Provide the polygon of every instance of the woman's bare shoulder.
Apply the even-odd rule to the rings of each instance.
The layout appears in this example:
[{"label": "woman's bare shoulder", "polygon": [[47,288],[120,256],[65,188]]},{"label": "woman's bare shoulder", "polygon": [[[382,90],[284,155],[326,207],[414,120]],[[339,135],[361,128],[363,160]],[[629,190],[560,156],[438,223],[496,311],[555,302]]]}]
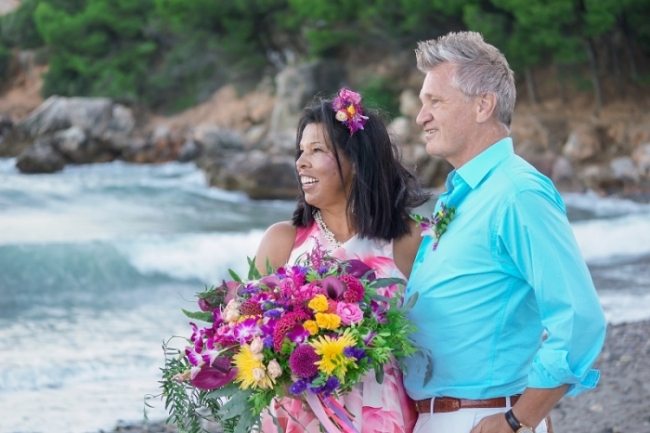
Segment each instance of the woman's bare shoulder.
[{"label": "woman's bare shoulder", "polygon": [[286,264],[290,256],[295,241],[296,233],[296,227],[292,225],[290,221],[284,221],[273,224],[269,227],[264,234],[258,248],[256,255],[256,266],[261,272],[266,270],[266,266],[267,260],[272,267],[276,268]]}]

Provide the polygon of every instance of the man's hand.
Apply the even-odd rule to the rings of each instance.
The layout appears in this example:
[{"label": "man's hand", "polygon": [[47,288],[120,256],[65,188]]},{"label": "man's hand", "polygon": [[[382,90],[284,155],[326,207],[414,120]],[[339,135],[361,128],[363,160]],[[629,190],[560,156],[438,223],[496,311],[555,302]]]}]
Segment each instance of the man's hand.
[{"label": "man's hand", "polygon": [[497,414],[491,415],[483,418],[469,433],[512,433],[512,429],[507,422],[503,413],[499,413]]}]

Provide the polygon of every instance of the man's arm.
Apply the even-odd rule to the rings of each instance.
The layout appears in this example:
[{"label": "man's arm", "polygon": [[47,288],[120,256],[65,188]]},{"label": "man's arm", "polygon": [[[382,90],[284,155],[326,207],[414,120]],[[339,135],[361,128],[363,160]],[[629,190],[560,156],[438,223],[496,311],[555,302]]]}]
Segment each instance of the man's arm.
[{"label": "man's arm", "polygon": [[[519,192],[504,204],[504,211],[498,230],[498,242],[499,256],[507,257],[514,276],[525,280],[533,289],[540,313],[542,324],[548,334],[534,358],[528,378],[528,387],[513,409],[513,414],[523,425],[534,427],[539,424],[566,393],[574,395],[596,386],[599,372],[590,369],[602,346],[606,324],[591,278],[568,221],[561,200],[552,186],[543,184],[538,188]],[[471,433],[512,433],[511,429],[502,414],[483,419]]]}]

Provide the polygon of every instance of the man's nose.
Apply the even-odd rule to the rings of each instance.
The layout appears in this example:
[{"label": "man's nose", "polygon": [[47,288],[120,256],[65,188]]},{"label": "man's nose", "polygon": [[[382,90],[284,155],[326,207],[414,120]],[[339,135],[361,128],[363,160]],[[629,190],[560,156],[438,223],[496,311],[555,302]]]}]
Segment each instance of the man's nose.
[{"label": "man's nose", "polygon": [[420,110],[416,118],[416,123],[421,126],[422,126],[431,118],[431,114],[427,111],[425,109],[424,105],[423,105]]}]

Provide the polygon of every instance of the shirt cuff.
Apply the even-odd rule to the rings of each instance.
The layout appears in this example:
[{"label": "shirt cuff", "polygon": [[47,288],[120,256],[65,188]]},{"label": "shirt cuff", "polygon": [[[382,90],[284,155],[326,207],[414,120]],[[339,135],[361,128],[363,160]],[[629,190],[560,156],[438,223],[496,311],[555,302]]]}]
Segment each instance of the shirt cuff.
[{"label": "shirt cuff", "polygon": [[573,371],[567,362],[568,352],[564,350],[556,350],[541,348],[535,357],[530,371],[528,377],[528,387],[545,389],[558,387],[567,384],[569,385],[566,395],[575,396],[595,387],[599,380],[600,374],[598,370],[592,369],[587,369],[583,374],[579,374]]}]

